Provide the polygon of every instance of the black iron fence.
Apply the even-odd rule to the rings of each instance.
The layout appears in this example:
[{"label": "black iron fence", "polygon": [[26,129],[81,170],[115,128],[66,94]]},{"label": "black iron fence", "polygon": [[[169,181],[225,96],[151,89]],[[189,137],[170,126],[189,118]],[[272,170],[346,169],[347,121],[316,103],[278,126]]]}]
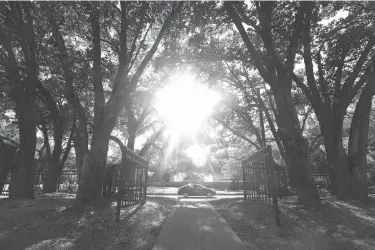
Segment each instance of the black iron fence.
[{"label": "black iron fence", "polygon": [[[63,170],[58,182],[57,188],[57,192],[69,193],[73,194],[77,192],[78,188],[78,177],[77,170],[72,169],[74,170]],[[34,192],[35,194],[39,194],[42,192],[43,186],[45,180],[46,172],[44,171],[36,170],[38,171],[34,171]],[[1,190],[1,195],[9,196],[9,186],[11,177],[11,173],[9,173],[2,191]]]},{"label": "black iron fence", "polygon": [[330,195],[331,189],[331,175],[329,171],[324,171],[313,171],[311,172],[314,182],[317,187],[320,196],[321,195]]},{"label": "black iron fence", "polygon": [[148,167],[148,162],[137,154],[129,149],[126,150],[127,156],[126,154],[125,160],[117,170],[113,171],[114,173],[112,178],[107,178],[113,182],[107,184],[106,190],[113,194],[114,190],[116,192],[117,202],[116,217],[116,221],[120,221],[120,213],[121,207],[130,205],[138,202],[142,202],[146,201],[147,195]]},{"label": "black iron fence", "polygon": [[276,165],[272,156],[272,150],[271,146],[266,146],[266,147],[258,151],[253,154],[248,158],[242,162],[243,176],[244,196],[244,200],[256,202],[264,204],[268,204],[274,206],[276,226],[280,226],[280,220],[278,202],[281,187],[280,176],[280,172]]}]

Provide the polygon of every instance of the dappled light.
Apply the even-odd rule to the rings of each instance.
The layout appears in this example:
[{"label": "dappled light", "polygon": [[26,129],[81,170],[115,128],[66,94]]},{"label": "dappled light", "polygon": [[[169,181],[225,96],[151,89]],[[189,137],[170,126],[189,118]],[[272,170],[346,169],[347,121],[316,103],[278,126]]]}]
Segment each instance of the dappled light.
[{"label": "dappled light", "polygon": [[[114,219],[115,206],[109,200],[109,204],[101,207],[82,210],[78,210],[73,207],[72,199],[68,204],[62,197],[47,195],[43,197],[36,199],[31,207],[21,201],[15,202],[10,206],[4,206],[2,201],[0,201],[1,208],[0,239],[0,249],[28,249],[32,250],[41,249],[91,249],[95,248],[104,249],[129,249],[150,248],[158,234],[167,215],[172,211],[177,199],[160,198],[158,199],[150,198],[145,204],[136,204],[121,210],[121,223],[116,223]],[[21,236],[22,241],[19,240]]]},{"label": "dappled light", "polygon": [[[180,201],[178,204],[176,209],[165,225],[159,237],[154,246],[154,249],[175,249],[179,246],[186,249],[239,249],[244,250],[245,248],[241,241],[225,221],[207,201]],[[187,239],[186,235],[191,235]]]},{"label": "dappled light", "polygon": [[[323,208],[320,210],[309,209],[295,203],[295,198],[288,198],[280,203],[282,222],[282,227],[278,228],[274,226],[273,209],[270,207],[233,199],[214,201],[212,203],[228,222],[239,236],[246,244],[249,248],[264,249],[276,248],[283,249],[359,249],[374,249],[375,245],[375,239],[372,237],[375,232],[375,224],[370,222],[375,218],[375,214],[371,212],[371,206],[367,205],[360,205],[350,202],[337,201],[329,196],[323,200]],[[367,215],[365,220],[364,216],[358,216],[359,211]]]},{"label": "dappled light", "polygon": [[33,245],[26,248],[25,249],[25,250],[29,250],[48,249],[71,249],[69,248],[73,247],[73,241],[72,239],[62,238],[59,238],[55,239],[48,239]]}]

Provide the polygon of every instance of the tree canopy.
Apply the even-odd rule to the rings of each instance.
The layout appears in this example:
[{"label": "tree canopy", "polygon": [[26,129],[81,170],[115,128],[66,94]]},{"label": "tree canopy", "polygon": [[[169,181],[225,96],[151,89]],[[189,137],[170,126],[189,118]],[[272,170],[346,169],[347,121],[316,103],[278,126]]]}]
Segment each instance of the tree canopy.
[{"label": "tree canopy", "polygon": [[[150,161],[150,171],[155,174],[171,176],[178,171],[224,173],[229,178],[238,175],[240,162],[252,153],[268,145],[272,145],[276,162],[284,166],[301,203],[308,205],[320,205],[320,200],[311,172],[324,169],[330,172],[332,177],[332,193],[341,199],[352,198],[363,200],[368,197],[368,171],[375,146],[373,97],[375,93],[374,63],[375,45],[373,7],[366,2],[120,2],[1,2],[0,9],[0,91],[1,143],[8,143],[17,148],[19,156],[16,163],[0,164],[0,189],[11,172],[11,198],[33,198],[34,169],[47,172],[43,192],[55,192],[59,177],[67,162],[75,161],[75,167],[80,175],[77,201],[81,204],[95,204],[100,198],[107,164],[120,162],[125,146]],[[197,119],[199,109],[203,110],[208,102],[208,95],[198,107],[199,88],[190,92],[181,87],[190,84],[185,78],[175,78],[189,75],[196,83],[218,94],[220,99],[201,121],[198,129],[191,134],[173,134],[170,124],[161,113],[157,100],[162,90],[174,80],[182,94],[187,110],[197,108],[191,119]],[[201,144],[201,156],[189,154],[189,148]],[[197,167],[195,157],[205,158],[206,165]],[[179,120],[188,115],[188,111],[180,109]],[[83,168],[85,156],[90,158],[90,164]],[[177,105],[177,99],[170,106]]]}]

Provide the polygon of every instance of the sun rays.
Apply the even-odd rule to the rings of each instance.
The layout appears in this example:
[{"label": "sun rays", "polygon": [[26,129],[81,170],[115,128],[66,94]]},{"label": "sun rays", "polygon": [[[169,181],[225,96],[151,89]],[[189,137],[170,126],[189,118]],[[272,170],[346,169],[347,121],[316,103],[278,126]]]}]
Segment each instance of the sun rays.
[{"label": "sun rays", "polygon": [[[186,73],[184,74],[178,74],[171,77],[166,85],[157,94],[156,100],[154,105],[160,117],[165,124],[168,138],[169,138],[166,156],[170,155],[171,151],[177,148],[181,138],[186,138],[195,141],[195,138],[199,131],[203,128],[206,121],[214,111],[216,106],[220,101],[221,99],[219,94],[211,89],[205,84],[202,83],[191,74]],[[189,153],[191,158],[199,164],[201,164],[203,160],[198,151],[198,153],[193,150]],[[191,152],[195,152],[193,156]]]}]

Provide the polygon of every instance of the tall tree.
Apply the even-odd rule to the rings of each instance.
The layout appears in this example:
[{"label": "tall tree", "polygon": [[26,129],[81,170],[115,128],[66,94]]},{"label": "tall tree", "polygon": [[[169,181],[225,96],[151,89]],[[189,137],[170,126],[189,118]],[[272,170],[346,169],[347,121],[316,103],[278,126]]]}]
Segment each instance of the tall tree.
[{"label": "tall tree", "polygon": [[36,83],[38,80],[38,67],[36,55],[36,46],[34,30],[34,17],[38,15],[38,11],[32,3],[23,3],[19,2],[7,3],[3,2],[1,6],[2,11],[0,29],[0,41],[2,45],[1,64],[6,71],[12,86],[11,95],[16,107],[16,114],[19,130],[20,144],[19,149],[20,153],[17,167],[12,169],[12,176],[10,186],[10,198],[34,198],[33,181],[33,171],[36,142],[36,117],[35,113],[36,99]]},{"label": "tall tree", "polygon": [[303,137],[299,121],[292,100],[291,92],[295,59],[298,48],[298,44],[303,27],[303,21],[307,11],[311,6],[311,2],[301,2],[297,6],[291,5],[297,10],[294,14],[294,21],[290,20],[291,25],[289,27],[291,32],[287,41],[283,40],[280,42],[287,43],[287,47],[286,51],[275,50],[276,45],[281,45],[274,36],[276,31],[273,22],[277,17],[275,13],[280,8],[284,8],[283,4],[271,2],[255,2],[255,9],[259,25],[255,22],[251,21],[251,25],[263,43],[266,53],[265,55],[255,47],[244,27],[239,13],[235,8],[235,4],[231,2],[225,2],[224,7],[233,21],[241,36],[249,54],[254,63],[255,67],[263,78],[270,86],[274,96],[278,113],[277,119],[279,127],[278,133],[283,144],[288,161],[288,171],[292,180],[295,184],[299,202],[306,205],[311,205],[315,206],[321,204],[319,196],[308,168],[308,141]]},{"label": "tall tree", "polygon": [[[363,16],[369,16],[360,4],[349,5],[351,11],[347,18],[334,22],[327,26],[318,25],[320,6],[312,3],[304,19],[303,40],[303,55],[307,86],[301,77],[294,75],[294,80],[304,93],[311,103],[319,122],[329,163],[332,168],[332,178],[333,192],[338,198],[343,199],[350,195],[354,198],[362,198],[368,194],[364,174],[359,175],[358,164],[351,165],[343,143],[343,124],[348,107],[364,85],[371,69],[374,53],[375,38],[371,29],[373,22],[369,19],[365,20]],[[370,90],[367,97],[363,96],[358,109],[364,111],[367,117],[369,111],[365,111],[363,100],[367,103],[372,99]],[[354,127],[363,122],[356,118],[352,123]],[[358,128],[353,128],[351,135],[353,135]],[[314,70],[314,62],[317,66],[317,70]],[[365,89],[371,90],[370,84]],[[355,147],[355,151],[360,148]]]},{"label": "tall tree", "polygon": [[[182,6],[182,2],[172,4],[172,9],[165,19],[151,47],[144,55],[143,59],[139,61],[140,53],[144,48],[143,44],[148,32],[148,28],[158,19],[160,19],[160,14],[155,14],[151,18],[146,14],[152,4],[144,2],[140,3],[120,2],[120,8],[115,4],[105,3],[107,8],[112,10],[119,20],[119,26],[113,28],[118,30],[118,40],[114,44],[109,41],[118,57],[118,66],[112,84],[112,90],[106,102],[104,97],[102,66],[101,49],[103,48],[101,43],[102,37],[101,30],[107,27],[101,27],[102,15],[97,2],[85,5],[88,10],[93,48],[93,82],[95,98],[94,113],[94,123],[90,151],[88,149],[87,123],[87,116],[73,88],[74,77],[69,66],[69,58],[62,35],[53,10],[48,4],[42,4],[49,19],[51,29],[59,51],[59,58],[64,74],[67,89],[66,96],[76,111],[79,121],[79,130],[83,137],[83,153],[87,154],[86,159],[91,158],[85,162],[90,163],[80,175],[87,175],[80,180],[77,198],[78,203],[85,204],[95,203],[100,199],[106,160],[110,135],[116,123],[117,118],[124,107],[124,102],[135,89],[141,76],[155,53],[163,37],[174,17],[180,10]],[[155,7],[160,8],[163,4],[155,3]]]}]

